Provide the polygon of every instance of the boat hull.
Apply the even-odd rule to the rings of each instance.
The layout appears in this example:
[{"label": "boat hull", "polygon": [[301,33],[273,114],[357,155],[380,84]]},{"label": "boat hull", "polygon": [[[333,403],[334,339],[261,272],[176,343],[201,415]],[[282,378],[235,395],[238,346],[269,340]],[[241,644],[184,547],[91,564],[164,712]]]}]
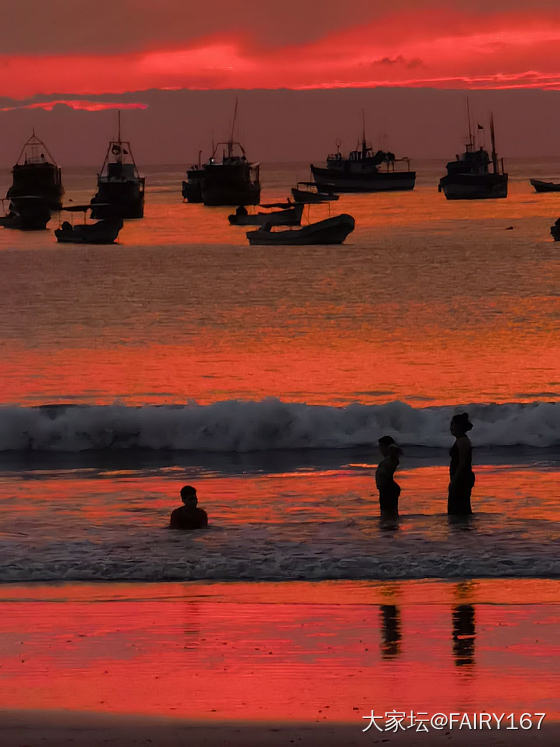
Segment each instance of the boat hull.
[{"label": "boat hull", "polygon": [[13,198],[9,206],[9,214],[0,218],[0,226],[7,228],[26,231],[45,230],[51,216],[51,212],[48,203],[41,198],[25,198]]},{"label": "boat hull", "polygon": [[560,224],[555,224],[550,228],[550,232],[552,236],[555,241],[560,241]]},{"label": "boat hull", "polygon": [[202,200],[205,206],[224,206],[247,205],[256,205],[260,203],[260,184],[240,184],[212,183],[206,178],[202,184]]},{"label": "boat hull", "polygon": [[104,179],[98,181],[98,191],[91,201],[92,209],[92,219],[105,219],[117,217],[128,219],[138,219],[143,217],[144,209],[144,178],[122,181]]},{"label": "boat hull", "polygon": [[534,187],[535,191],[540,193],[545,192],[560,192],[560,183],[556,183],[552,182],[533,179],[530,179],[530,184]]},{"label": "boat hull", "polygon": [[341,244],[354,229],[355,225],[354,218],[346,213],[305,226],[297,230],[286,229],[282,231],[274,232],[261,229],[246,233],[250,245],[318,245]]},{"label": "boat hull", "polygon": [[319,192],[327,192],[331,191],[337,193],[363,192],[408,191],[413,189],[415,184],[416,171],[381,171],[361,173],[357,171],[350,171],[346,172],[337,169],[316,167],[311,164],[311,170]]},{"label": "boat hull", "polygon": [[190,203],[202,203],[202,195],[201,180],[194,180],[190,179],[187,181],[182,181],[182,195],[185,200]]},{"label": "boat hull", "polygon": [[50,210],[59,210],[62,205],[62,197],[64,193],[61,177],[61,170],[54,164],[45,161],[40,163],[15,164],[12,171],[13,182],[6,195],[7,199],[13,200],[26,197],[30,195],[41,199]]},{"label": "boat hull", "polygon": [[449,175],[442,178],[439,183],[439,191],[443,191],[447,200],[486,199],[491,199],[506,198],[508,193],[508,174],[482,174],[478,175],[464,174],[456,174],[451,176]]}]

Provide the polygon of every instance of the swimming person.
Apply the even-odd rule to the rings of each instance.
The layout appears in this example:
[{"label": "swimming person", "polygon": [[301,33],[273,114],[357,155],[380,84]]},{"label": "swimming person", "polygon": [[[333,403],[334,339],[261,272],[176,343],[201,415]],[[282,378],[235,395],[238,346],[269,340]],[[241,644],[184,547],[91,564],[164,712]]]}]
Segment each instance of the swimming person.
[{"label": "swimming person", "polygon": [[172,511],[169,528],[187,530],[193,530],[203,528],[208,526],[208,518],[205,510],[197,507],[198,501],[196,490],[193,486],[187,485],[181,489],[180,494],[184,505]]},{"label": "swimming person", "polygon": [[379,449],[383,457],[376,468],[375,479],[376,485],[379,491],[379,499],[380,509],[382,517],[398,518],[398,501],[401,490],[399,485],[394,480],[394,474],[399,464],[399,458],[402,452],[400,448],[391,436],[384,436],[378,439]]},{"label": "swimming person", "polygon": [[472,488],[475,482],[475,476],[472,470],[472,443],[466,434],[473,428],[467,413],[461,413],[453,416],[450,425],[450,432],[456,439],[450,451],[450,481],[448,495],[448,514],[459,515],[468,515],[472,514],[470,499]]}]

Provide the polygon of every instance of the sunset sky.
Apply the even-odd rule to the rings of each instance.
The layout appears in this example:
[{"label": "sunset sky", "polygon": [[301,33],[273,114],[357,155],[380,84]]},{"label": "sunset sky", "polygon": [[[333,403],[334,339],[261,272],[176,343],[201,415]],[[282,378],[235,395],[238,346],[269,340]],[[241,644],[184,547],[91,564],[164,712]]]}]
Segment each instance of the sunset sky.
[{"label": "sunset sky", "polygon": [[[60,121],[63,108],[96,113],[118,107],[142,112],[153,105],[153,91],[321,89],[376,88],[512,91],[523,89],[560,92],[560,14],[557,0],[320,0],[247,0],[195,2],[188,0],[99,0],[93,5],[85,0],[20,0],[6,11],[0,30],[0,109],[4,114],[41,109],[55,112],[48,122]],[[3,117],[8,127],[31,119]],[[231,108],[231,96],[220,99],[228,112]]]}]

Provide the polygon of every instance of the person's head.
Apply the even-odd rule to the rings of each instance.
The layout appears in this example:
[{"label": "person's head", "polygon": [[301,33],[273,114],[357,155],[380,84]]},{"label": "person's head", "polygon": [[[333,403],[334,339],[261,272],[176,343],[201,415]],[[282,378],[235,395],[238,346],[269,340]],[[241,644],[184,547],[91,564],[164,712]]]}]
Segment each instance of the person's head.
[{"label": "person's head", "polygon": [[187,506],[192,507],[196,507],[198,501],[195,487],[188,485],[184,485],[180,492],[181,498],[183,502]]},{"label": "person's head", "polygon": [[378,439],[378,444],[381,454],[386,457],[390,454],[395,454],[398,456],[401,452],[399,447],[391,436],[386,435]]},{"label": "person's head", "polygon": [[452,434],[456,437],[465,435],[469,431],[473,428],[473,426],[469,419],[468,413],[464,412],[453,416],[450,423],[450,430]]}]

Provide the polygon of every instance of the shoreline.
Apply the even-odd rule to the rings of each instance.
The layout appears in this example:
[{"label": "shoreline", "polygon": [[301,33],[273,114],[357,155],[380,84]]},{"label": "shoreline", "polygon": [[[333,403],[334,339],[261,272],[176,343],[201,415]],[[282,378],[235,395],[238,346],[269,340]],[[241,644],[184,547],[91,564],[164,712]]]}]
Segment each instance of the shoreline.
[{"label": "shoreline", "polygon": [[154,744],[163,747],[174,747],[179,744],[206,747],[276,747],[293,744],[299,747],[313,747],[318,744],[327,747],[361,747],[367,744],[391,744],[399,746],[424,747],[427,743],[465,745],[477,744],[485,747],[538,744],[551,747],[560,741],[560,722],[543,723],[540,730],[515,731],[507,730],[430,731],[429,735],[410,731],[363,733],[361,724],[333,723],[254,721],[208,721],[161,717],[148,718],[142,715],[117,715],[91,712],[0,710],[0,735],[3,747],[55,747],[77,743],[85,747],[97,747],[102,744],[117,744],[121,747]]}]

